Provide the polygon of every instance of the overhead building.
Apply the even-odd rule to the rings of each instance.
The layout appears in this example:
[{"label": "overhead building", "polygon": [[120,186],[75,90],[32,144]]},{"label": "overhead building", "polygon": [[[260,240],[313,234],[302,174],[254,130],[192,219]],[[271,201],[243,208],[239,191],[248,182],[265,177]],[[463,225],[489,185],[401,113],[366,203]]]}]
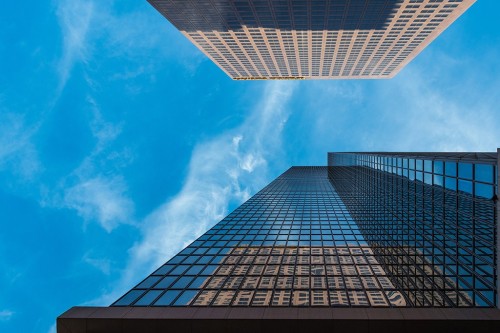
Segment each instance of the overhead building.
[{"label": "overhead building", "polygon": [[395,75],[473,4],[474,0],[185,0],[147,0],[168,20],[228,75],[235,80],[270,79],[369,79],[390,78]]}]

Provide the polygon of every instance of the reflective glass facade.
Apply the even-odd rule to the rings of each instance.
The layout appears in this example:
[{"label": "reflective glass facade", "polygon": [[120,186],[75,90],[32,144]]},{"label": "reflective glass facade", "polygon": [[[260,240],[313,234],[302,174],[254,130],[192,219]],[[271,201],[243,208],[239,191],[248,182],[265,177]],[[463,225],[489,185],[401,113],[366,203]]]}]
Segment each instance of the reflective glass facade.
[{"label": "reflective glass facade", "polygon": [[496,268],[497,230],[496,218],[497,190],[497,153],[463,154],[458,153],[440,154],[425,153],[417,154],[372,154],[330,153],[329,158],[329,176],[376,256],[395,285],[406,295],[412,306],[465,307],[469,306],[492,307],[497,305],[497,273]]},{"label": "reflective glass facade", "polygon": [[233,79],[241,80],[258,79],[363,78],[391,78],[476,1],[474,0],[263,0],[148,0],[151,4],[202,51]]},{"label": "reflective glass facade", "polygon": [[490,189],[496,190],[496,158],[461,162],[448,158],[389,157],[375,154],[329,154],[329,167],[292,167],[118,300],[112,306],[157,306],[308,307],[491,307],[496,305],[496,283],[495,256],[496,236],[494,198],[486,195]]}]

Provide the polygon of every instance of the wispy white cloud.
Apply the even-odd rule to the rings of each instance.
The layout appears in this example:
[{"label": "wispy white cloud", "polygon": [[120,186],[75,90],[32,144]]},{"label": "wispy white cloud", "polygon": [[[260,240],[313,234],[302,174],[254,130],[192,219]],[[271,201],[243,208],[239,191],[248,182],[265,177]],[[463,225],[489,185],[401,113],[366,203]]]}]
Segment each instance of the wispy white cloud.
[{"label": "wispy white cloud", "polygon": [[58,67],[59,77],[59,84],[56,95],[59,95],[69,78],[72,70],[76,62],[85,62],[89,54],[91,46],[88,40],[89,32],[93,24],[94,12],[94,2],[87,0],[60,0],[57,4],[57,14],[62,32],[63,42],[63,48],[62,55],[59,61]]},{"label": "wispy white cloud", "polygon": [[31,126],[27,124],[22,114],[6,112],[4,113],[0,105],[0,170],[7,168],[13,174],[20,177],[25,180],[31,180],[34,176],[42,168],[38,158],[38,154],[32,141],[32,137],[36,132],[38,126]]},{"label": "wispy white cloud", "polygon": [[121,126],[109,123],[104,120],[96,102],[90,98],[88,100],[93,116],[90,127],[94,137],[97,141],[93,150],[82,162],[80,166],[71,173],[61,184],[64,192],[62,204],[67,208],[76,210],[79,215],[88,221],[97,221],[106,231],[110,232],[121,224],[132,224],[133,220],[134,203],[127,195],[128,188],[125,179],[116,171],[104,174],[103,171],[110,168],[109,164],[118,164],[118,169],[128,163],[131,158],[126,150],[121,152],[109,149],[121,132]]},{"label": "wispy white cloud", "polygon": [[[172,28],[160,17],[155,25],[151,20],[151,13],[143,11],[117,11],[116,1],[74,0],[56,0],[56,13],[60,25],[63,45],[62,54],[58,63],[59,85],[54,101],[58,100],[76,65],[83,65],[83,76],[90,90],[86,105],[94,117],[89,126],[97,142],[93,150],[72,173],[62,178],[55,191],[46,188],[42,189],[43,197],[40,201],[43,205],[49,205],[73,209],[83,218],[88,221],[97,221],[108,233],[122,223],[133,223],[134,202],[127,196],[128,188],[125,178],[120,175],[120,169],[132,159],[130,150],[113,151],[109,148],[122,132],[122,124],[113,124],[105,121],[92,91],[99,90],[100,81],[94,81],[93,69],[102,59],[120,57],[128,61],[122,72],[110,74],[110,80],[129,80],[142,75],[156,75],[154,67],[165,62],[167,55],[175,55],[175,59],[183,59],[187,62],[201,56],[180,34],[176,37],[171,34],[178,34],[177,30]],[[93,52],[97,47],[100,51],[98,56]],[[165,35],[169,35],[169,43],[165,42]]]},{"label": "wispy white cloud", "polygon": [[[157,14],[152,7],[147,11],[140,10],[117,12],[117,1],[75,0],[57,0],[56,5],[56,12],[61,30],[62,40],[62,53],[57,65],[57,69],[59,76],[59,85],[56,90],[55,101],[59,98],[76,64],[84,64],[86,68],[92,70],[94,63],[100,59],[119,57],[127,60],[121,71],[111,74],[110,78],[114,80],[127,80],[142,75],[149,75],[154,78],[157,66],[165,64],[168,58],[183,64],[187,71],[193,73],[201,62],[207,58],[163,18],[158,13],[157,20],[151,20],[151,13]],[[94,83],[91,77],[87,75],[86,79],[91,87]],[[94,55],[94,49],[99,49],[99,56]]]},{"label": "wispy white cloud", "polygon": [[[59,82],[55,90],[55,99],[48,106],[42,105],[36,110],[40,113],[36,116],[31,114],[27,118],[28,113],[22,111],[23,104],[11,102],[10,108],[6,109],[0,104],[0,169],[8,168],[10,173],[16,176],[16,181],[33,181],[36,175],[41,172],[43,168],[39,158],[39,154],[33,138],[46,120],[47,110],[51,108],[60,95],[69,77],[74,64],[78,61],[85,61],[88,53],[89,46],[86,41],[93,14],[93,3],[89,1],[71,1],[61,0],[56,3],[56,13],[61,27],[63,39],[62,48],[62,54],[57,64],[57,71]],[[0,94],[0,103],[5,102]],[[33,121],[34,116],[38,118]]]},{"label": "wispy white cloud", "polygon": [[413,65],[408,66],[395,79],[380,81],[331,81],[309,86],[304,97],[308,104],[304,106],[305,112],[301,113],[303,139],[296,148],[302,156],[310,154],[305,150],[310,150],[316,155],[335,150],[394,151],[495,151],[500,141],[498,109],[500,98],[496,91],[500,90],[500,79],[495,73],[491,74],[471,65],[478,59],[462,59],[445,51],[428,51],[428,55]]},{"label": "wispy white cloud", "polygon": [[73,209],[83,218],[88,221],[98,221],[105,230],[110,232],[120,224],[125,223],[131,223],[130,218],[133,211],[133,203],[126,195],[127,188],[125,182],[122,177],[118,176],[110,177],[100,175],[90,179],[83,179],[76,185],[65,190],[64,201],[66,208]]},{"label": "wispy white cloud", "polygon": [[13,317],[14,313],[13,311],[4,309],[5,310],[0,310],[0,321],[7,321],[11,319]]},{"label": "wispy white cloud", "polygon": [[282,130],[289,116],[288,102],[296,85],[289,82],[273,82],[267,84],[263,99],[254,106],[253,110],[245,122],[238,127],[227,131],[209,140],[199,143],[193,151],[189,165],[189,170],[183,186],[178,194],[153,211],[141,224],[143,239],[130,250],[130,260],[118,287],[112,294],[106,295],[95,303],[109,303],[133,284],[139,278],[164,262],[226,215],[230,206],[247,200],[251,194],[268,182],[270,158],[276,164],[284,165],[282,147]]},{"label": "wispy white cloud", "polygon": [[103,274],[108,275],[110,274],[112,266],[112,262],[110,259],[104,258],[97,258],[93,256],[90,252],[89,252],[84,255],[83,260],[86,263],[97,269],[103,273]]},{"label": "wispy white cloud", "polygon": [[54,324],[52,324],[48,331],[48,333],[56,333],[57,331],[57,326],[55,322]]},{"label": "wispy white cloud", "polygon": [[[496,102],[489,100],[478,99],[476,94],[479,87],[476,82],[456,89],[456,92],[450,92],[439,88],[436,83],[430,82],[423,74],[412,69],[408,71],[397,87],[393,85],[389,91],[377,90],[388,99],[381,106],[386,108],[380,116],[387,121],[381,125],[392,125],[390,131],[383,131],[381,126],[377,134],[368,132],[365,138],[374,144],[378,138],[381,142],[372,147],[380,147],[384,144],[395,150],[446,151],[494,151],[500,141],[500,132],[498,128],[500,121],[497,116]],[[496,79],[489,83],[500,88],[500,80]]]},{"label": "wispy white cloud", "polygon": [[134,201],[129,198],[127,181],[119,172],[130,163],[133,157],[129,149],[116,150],[113,144],[122,132],[122,125],[107,122],[103,117],[96,101],[89,97],[87,100],[88,104],[88,110],[92,115],[92,119],[89,123],[90,130],[96,142],[91,152],[81,161],[80,165],[67,175],[63,176],[54,188],[43,187],[40,202],[42,206],[65,208],[73,210],[87,222],[97,222],[109,233],[121,224],[134,224]]}]

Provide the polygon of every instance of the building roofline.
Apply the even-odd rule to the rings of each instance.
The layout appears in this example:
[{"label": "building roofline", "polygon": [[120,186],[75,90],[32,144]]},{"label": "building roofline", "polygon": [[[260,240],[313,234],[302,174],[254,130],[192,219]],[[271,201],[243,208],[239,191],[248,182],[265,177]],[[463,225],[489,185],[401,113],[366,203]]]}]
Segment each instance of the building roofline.
[{"label": "building roofline", "polygon": [[328,152],[328,155],[333,154],[352,154],[375,155],[393,157],[416,158],[437,160],[460,161],[466,161],[475,163],[480,162],[495,164],[497,163],[497,152],[371,152],[365,151],[367,152]]},{"label": "building roofline", "polygon": [[447,332],[498,332],[500,328],[500,310],[492,308],[487,309],[431,308],[293,308],[259,307],[255,308],[215,307],[182,308],[162,307],[73,307],[57,319],[57,333],[116,332],[189,332],[193,333],[204,332],[260,332],[272,332],[281,331],[286,333],[321,331],[350,331],[375,333],[382,332],[421,332],[425,330],[434,331],[441,329]]}]

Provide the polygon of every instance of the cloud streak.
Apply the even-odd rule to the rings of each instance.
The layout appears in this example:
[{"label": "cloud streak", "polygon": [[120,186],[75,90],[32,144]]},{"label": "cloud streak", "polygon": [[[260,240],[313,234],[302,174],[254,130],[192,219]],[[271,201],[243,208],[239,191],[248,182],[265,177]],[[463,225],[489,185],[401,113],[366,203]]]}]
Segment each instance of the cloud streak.
[{"label": "cloud streak", "polygon": [[58,64],[59,82],[56,95],[59,96],[67,82],[70,76],[72,70],[76,62],[86,62],[90,51],[90,45],[88,37],[94,16],[94,2],[90,1],[70,1],[64,0],[58,2],[56,13],[61,27],[63,39],[63,52]]},{"label": "cloud streak", "polygon": [[[464,82],[458,86],[454,86],[457,82],[450,83],[450,89],[444,89],[436,82],[429,83],[422,73],[417,73],[413,68],[405,77],[405,81],[393,93],[400,94],[400,98],[389,104],[387,110],[397,110],[397,104],[405,106],[399,113],[395,113],[397,124],[395,133],[398,137],[397,144],[400,148],[429,151],[495,151],[500,139],[498,128],[500,124],[496,115],[496,106],[500,100],[489,100],[483,97],[484,93],[476,81]],[[496,87],[500,90],[500,81],[497,77],[488,82],[490,87]],[[386,112],[386,117],[390,116],[390,112]]]},{"label": "cloud streak", "polygon": [[133,211],[133,203],[126,195],[127,188],[124,180],[121,176],[105,177],[100,175],[90,179],[82,179],[82,181],[65,191],[64,200],[66,208],[73,209],[86,221],[98,221],[101,226],[109,233],[121,223],[130,223],[130,217]]},{"label": "cloud streak", "polygon": [[[97,104],[90,96],[88,100],[93,117],[90,123],[91,132],[97,141],[93,150],[82,162],[80,166],[76,169],[62,182],[64,191],[63,204],[66,208],[73,209],[83,218],[87,221],[97,221],[108,233],[121,224],[133,224],[134,202],[126,196],[128,188],[125,179],[119,173],[119,169],[128,163],[129,157],[126,151],[120,153],[109,148],[121,133],[121,126],[107,122],[104,120]],[[103,173],[103,171],[110,169],[114,171]]]},{"label": "cloud streak", "polygon": [[36,132],[38,126],[30,126],[26,124],[24,117],[20,114],[5,112],[4,114],[0,108],[0,170],[6,168],[14,174],[21,177],[24,180],[31,180],[36,173],[40,171],[41,167],[38,157],[38,154],[32,141],[32,137]]},{"label": "cloud streak", "polygon": [[[84,64],[87,71],[91,71],[97,62],[102,60],[103,55],[110,57],[122,57],[128,63],[118,72],[110,75],[111,79],[120,80],[129,80],[141,75],[150,75],[154,76],[158,66],[165,66],[167,58],[180,62],[191,75],[205,58],[197,49],[174,28],[169,26],[162,16],[152,22],[150,13],[144,11],[116,12],[119,1],[71,0],[59,0],[57,4],[56,13],[61,30],[62,40],[62,53],[57,65],[59,83],[55,93],[54,104],[59,99],[69,79],[76,64]],[[89,85],[94,85],[88,73],[86,78]],[[100,55],[94,54],[94,49],[100,49]]]},{"label": "cloud streak", "polygon": [[57,184],[52,187],[42,186],[42,195],[40,201],[41,207],[53,207],[73,210],[86,222],[96,222],[109,233],[122,224],[134,224],[134,201],[129,198],[127,183],[121,172],[133,159],[132,154],[128,149],[116,150],[114,144],[122,131],[121,124],[114,124],[104,120],[98,105],[90,96],[87,100],[89,107],[85,110],[93,115],[88,125],[95,141],[95,145],[88,155],[83,158],[79,166],[68,174],[60,178]]},{"label": "cloud streak", "polygon": [[500,80],[496,74],[486,74],[487,68],[483,71],[476,69],[466,60],[448,60],[452,55],[435,52],[422,59],[415,65],[406,67],[395,79],[375,82],[343,81],[323,82],[309,86],[314,89],[306,89],[304,98],[307,102],[299,116],[302,129],[302,138],[294,148],[299,155],[323,154],[327,151],[495,151],[500,141],[499,121],[497,111],[500,99],[496,91],[500,90]]},{"label": "cloud streak", "polygon": [[10,320],[13,317],[14,313],[13,311],[9,310],[1,310],[0,313],[0,321],[6,321]]},{"label": "cloud streak", "polygon": [[[97,221],[106,231],[110,232],[120,225],[133,223],[134,202],[127,196],[128,188],[125,178],[120,174],[123,165],[118,165],[121,161],[126,165],[132,157],[130,151],[109,151],[111,147],[122,131],[122,124],[113,124],[105,121],[98,105],[97,97],[101,81],[93,79],[100,74],[93,73],[93,68],[100,66],[100,62],[116,57],[126,58],[126,65],[120,67],[123,71],[110,73],[109,80],[132,80],[139,76],[148,75],[154,76],[158,66],[166,64],[166,56],[171,55],[188,63],[198,57],[199,53],[189,43],[181,38],[169,38],[174,44],[165,42],[165,35],[178,33],[176,29],[166,29],[164,18],[158,18],[158,25],[152,24],[150,15],[143,11],[117,11],[116,1],[72,0],[57,0],[56,5],[56,15],[60,26],[62,39],[62,51],[57,66],[59,81],[50,109],[57,103],[70,79],[75,66],[82,65],[83,70],[82,75],[89,90],[86,101],[78,101],[84,105],[83,109],[92,113],[93,119],[89,125],[93,135],[97,142],[94,148],[76,169],[68,175],[62,177],[53,190],[44,185],[41,201],[42,206],[49,206],[72,209],[86,221]],[[98,47],[100,51],[99,56],[93,52]],[[188,72],[193,70],[192,65],[188,65]],[[188,48],[178,44],[186,44]],[[162,28],[157,27],[161,22]]]}]

